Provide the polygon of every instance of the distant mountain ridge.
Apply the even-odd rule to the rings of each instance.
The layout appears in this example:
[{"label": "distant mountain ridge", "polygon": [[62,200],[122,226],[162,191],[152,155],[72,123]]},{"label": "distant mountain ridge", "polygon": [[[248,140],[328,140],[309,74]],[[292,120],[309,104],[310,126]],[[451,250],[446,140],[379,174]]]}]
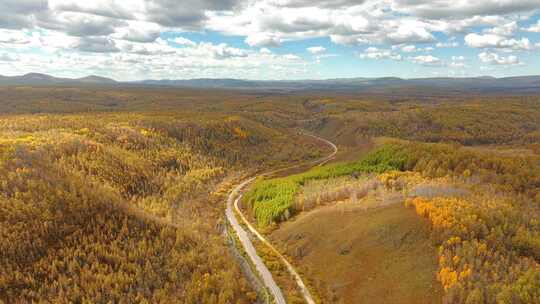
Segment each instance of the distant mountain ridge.
[{"label": "distant mountain ridge", "polygon": [[35,73],[31,73],[20,76],[0,76],[0,86],[16,86],[83,85],[128,86],[150,86],[207,89],[225,89],[286,92],[319,91],[340,92],[379,92],[397,90],[411,90],[434,89],[451,92],[502,93],[540,93],[540,76],[524,76],[496,78],[490,76],[455,78],[447,77],[406,79],[395,77],[367,78],[342,78],[318,80],[246,80],[225,78],[221,79],[205,78],[178,80],[165,79],[159,80],[147,80],[127,82],[120,82],[113,79],[93,75],[80,78],[59,78],[45,74]]},{"label": "distant mountain ridge", "polygon": [[45,74],[39,73],[29,73],[19,76],[0,76],[0,85],[20,85],[25,86],[40,85],[58,85],[81,84],[117,84],[118,82],[112,79],[93,75],[88,76],[80,78],[60,78]]}]

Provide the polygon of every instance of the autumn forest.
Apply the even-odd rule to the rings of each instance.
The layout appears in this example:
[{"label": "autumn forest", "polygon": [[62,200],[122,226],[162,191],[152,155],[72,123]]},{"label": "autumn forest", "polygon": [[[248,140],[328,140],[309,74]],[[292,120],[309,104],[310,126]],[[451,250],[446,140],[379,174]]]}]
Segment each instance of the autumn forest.
[{"label": "autumn forest", "polygon": [[[58,86],[44,87],[0,87],[0,303],[262,303],[272,300],[256,278],[225,216],[227,196],[238,183],[261,172],[301,163],[307,164],[302,170],[258,178],[246,191],[241,206],[250,221],[298,268],[318,303],[353,303],[345,290],[332,286],[331,279],[316,273],[317,260],[293,248],[294,236],[279,238],[311,213],[342,204],[359,204],[373,196],[382,203],[372,209],[385,211],[391,204],[427,228],[426,242],[432,249],[433,268],[421,269],[442,294],[431,303],[540,303],[540,96],[447,95],[420,98],[371,95],[272,94],[240,91],[129,87]],[[290,302],[303,302],[293,281],[276,258],[270,264],[266,261]],[[314,134],[335,143],[339,149],[335,159],[321,166],[308,165],[333,151],[329,146],[305,134]],[[315,242],[306,245],[313,251],[319,250]],[[367,282],[353,288],[371,288]],[[397,197],[395,204],[386,198]]]}]

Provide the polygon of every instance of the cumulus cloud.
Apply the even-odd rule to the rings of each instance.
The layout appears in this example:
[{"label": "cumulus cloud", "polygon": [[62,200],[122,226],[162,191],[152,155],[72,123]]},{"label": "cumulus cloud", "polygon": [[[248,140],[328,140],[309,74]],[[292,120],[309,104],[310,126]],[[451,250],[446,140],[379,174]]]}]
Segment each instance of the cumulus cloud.
[{"label": "cumulus cloud", "polygon": [[91,1],[69,0],[49,0],[49,4],[52,10],[58,11],[82,13],[93,15],[126,20],[136,19],[135,12],[136,10],[140,10],[140,5],[136,0],[128,1],[93,0]]},{"label": "cumulus cloud", "polygon": [[155,56],[172,55],[176,54],[177,49],[169,45],[168,42],[160,38],[156,38],[155,42],[149,43],[142,43],[126,41],[117,41],[116,46],[121,49],[125,53],[136,54],[146,56]]},{"label": "cumulus cloud", "polygon": [[214,58],[223,59],[234,57],[247,57],[247,53],[245,50],[228,46],[227,44],[223,43],[216,45],[209,43],[201,43],[198,48],[204,49],[210,52]]},{"label": "cumulus cloud", "polygon": [[392,48],[392,50],[400,50],[405,53],[425,52],[430,52],[434,50],[434,48],[430,46],[423,47],[419,47],[415,45],[394,45],[390,48]]},{"label": "cumulus cloud", "polygon": [[75,47],[79,50],[84,52],[88,52],[105,53],[119,52],[120,50],[112,39],[101,37],[85,37],[81,38]]},{"label": "cumulus cloud", "polygon": [[513,55],[506,56],[501,56],[495,53],[494,53],[483,52],[478,55],[478,57],[482,63],[493,65],[517,65],[522,64],[517,56]]},{"label": "cumulus cloud", "polygon": [[366,49],[365,49],[363,53],[359,54],[360,59],[371,59],[375,60],[388,59],[399,61],[403,59],[401,55],[396,53],[391,50],[387,49],[380,49],[376,47],[370,47]]},{"label": "cumulus cloud", "polygon": [[32,27],[36,15],[40,14],[48,10],[48,4],[47,0],[2,0],[0,3],[0,28],[11,29],[19,29]]},{"label": "cumulus cloud", "polygon": [[451,59],[450,63],[448,65],[449,67],[459,69],[468,67],[465,63],[466,58],[464,56],[460,55],[456,56],[452,56]]},{"label": "cumulus cloud", "polygon": [[426,25],[421,22],[415,21],[406,21],[399,25],[396,30],[391,32],[387,34],[389,40],[394,43],[423,43],[436,41],[435,40],[434,36],[426,29]]},{"label": "cumulus cloud", "polygon": [[48,14],[43,16],[37,21],[37,25],[45,29],[60,31],[67,33],[68,35],[80,37],[93,36],[106,36],[114,33],[118,27],[124,26],[128,25],[125,21],[111,18],[80,13],[64,12],[49,12]]},{"label": "cumulus cloud", "polygon": [[394,9],[422,17],[432,19],[440,19],[449,17],[460,18],[467,16],[503,15],[515,13],[531,11],[540,8],[540,3],[536,0],[487,0],[465,1],[443,0],[434,1],[430,0],[393,0],[393,7]]},{"label": "cumulus cloud", "polygon": [[518,28],[517,21],[513,21],[490,29],[488,29],[484,32],[489,33],[494,35],[503,36],[512,36]]},{"label": "cumulus cloud", "polygon": [[406,45],[402,47],[401,46],[401,50],[404,52],[416,52],[417,50],[416,46],[414,45]]},{"label": "cumulus cloud", "polygon": [[518,50],[529,50],[533,48],[533,46],[528,38],[515,39],[513,38],[509,39],[505,37],[497,35],[491,34],[486,34],[482,35],[480,34],[472,33],[465,36],[465,41],[467,45],[476,48],[502,48]]},{"label": "cumulus cloud", "polygon": [[255,21],[259,24],[257,26],[264,29],[270,29],[275,32],[291,33],[312,32],[318,31],[330,28],[333,26],[331,20],[322,14],[321,10],[317,8],[310,8],[306,14],[299,14],[295,13],[295,10],[287,10],[281,13],[276,12],[272,13],[269,12],[261,16]]},{"label": "cumulus cloud", "polygon": [[316,47],[311,47],[307,48],[307,51],[312,54],[317,55],[319,55],[325,52],[326,52],[326,48],[325,48],[321,46],[314,46]]},{"label": "cumulus cloud", "polygon": [[211,14],[207,24],[210,29],[232,35],[246,36],[251,40],[260,35],[271,35],[279,37],[284,41],[299,40],[320,37],[330,37],[332,42],[347,45],[368,44],[366,43],[381,44],[421,43],[436,42],[432,31],[442,31],[450,28],[450,24],[439,21],[421,20],[417,18],[403,16],[398,17],[396,12],[391,12],[387,2],[369,0],[356,5],[330,9],[313,2],[313,6],[277,6],[271,1],[250,1],[246,8],[230,14]]},{"label": "cumulus cloud", "polygon": [[41,67],[47,66],[47,72],[55,75],[69,77],[78,77],[90,74],[95,74],[113,77],[120,80],[129,80],[155,78],[167,78],[172,79],[205,77],[218,78],[222,77],[245,78],[272,79],[289,78],[293,77],[304,78],[308,77],[306,62],[301,58],[293,54],[284,55],[268,54],[263,54],[258,51],[235,48],[225,44],[215,44],[208,42],[200,43],[194,46],[187,46],[180,48],[171,46],[172,42],[158,38],[154,43],[134,43],[127,41],[116,41],[116,47],[122,51],[112,53],[96,52],[65,52],[49,56],[39,56],[28,53],[22,54],[15,65],[10,65],[10,74],[20,74],[34,71]]},{"label": "cumulus cloud", "polygon": [[249,46],[256,47],[277,47],[281,45],[281,39],[271,34],[261,33],[256,33],[258,34],[251,35],[246,38],[245,41]]},{"label": "cumulus cloud", "polygon": [[523,30],[529,32],[540,33],[540,19],[537,23],[525,28],[523,28]]},{"label": "cumulus cloud", "polygon": [[8,62],[8,61],[10,62],[15,61],[18,59],[15,56],[5,53],[1,54],[0,55],[0,61]]},{"label": "cumulus cloud", "polygon": [[135,21],[128,21],[129,26],[117,29],[114,36],[117,38],[134,42],[149,43],[153,42],[160,37],[161,31],[160,27],[154,24],[145,22]]},{"label": "cumulus cloud", "polygon": [[34,40],[35,40],[33,36],[25,32],[12,30],[0,29],[0,45],[5,46],[3,47],[15,46],[26,45],[30,44]]},{"label": "cumulus cloud", "polygon": [[447,42],[439,42],[434,45],[438,48],[452,48],[459,47],[459,43],[455,41],[451,41]]},{"label": "cumulus cloud", "polygon": [[334,8],[348,7],[362,4],[365,1],[359,0],[273,0],[269,1],[277,6],[284,7],[308,7],[313,6],[317,7]]},{"label": "cumulus cloud", "polygon": [[172,0],[149,0],[145,2],[145,12],[147,20],[169,27],[175,27],[187,29],[192,29],[201,27],[203,22],[207,19],[206,11],[226,11],[231,10],[240,2],[236,0],[222,0],[218,1],[212,0],[184,0],[180,1]]},{"label": "cumulus cloud", "polygon": [[288,60],[298,60],[302,59],[298,56],[293,54],[287,54],[282,57]]},{"label": "cumulus cloud", "polygon": [[176,37],[172,39],[169,39],[169,41],[171,41],[177,44],[185,46],[192,46],[192,47],[196,45],[196,43],[191,40],[188,39],[183,37]]},{"label": "cumulus cloud", "polygon": [[[186,75],[195,70],[194,64],[206,65],[214,69],[256,69],[261,66],[279,63],[276,70],[288,75],[286,68],[299,73],[306,69],[303,59],[294,54],[278,55],[279,51],[271,52],[268,48],[315,38],[329,39],[333,43],[364,49],[358,56],[363,59],[403,61],[405,52],[409,61],[429,66],[463,67],[465,61],[455,58],[444,60],[429,54],[436,48],[459,48],[447,52],[457,52],[466,47],[479,48],[484,53],[531,51],[540,48],[540,44],[533,32],[540,32],[540,21],[531,20],[540,9],[539,0],[487,0],[465,1],[441,0],[312,0],[128,0],[94,0],[90,1],[68,0],[0,0],[0,48],[12,58],[19,58],[18,54],[27,52],[33,56],[21,56],[21,67],[11,67],[19,70],[31,65],[32,60],[51,67],[52,58],[69,58],[71,65],[91,56],[106,69],[121,69],[114,64],[114,60],[143,66],[146,72],[169,73],[165,61],[178,63],[176,73]],[[306,49],[311,60],[336,55],[326,53],[327,45],[321,44]],[[222,36],[242,37],[245,44],[232,46],[222,43]],[[199,36],[196,41],[203,41],[206,32],[209,41],[196,43],[183,37],[187,31]],[[492,62],[513,62],[511,56],[498,56]],[[460,43],[453,38],[462,36],[465,42]],[[484,59],[494,57],[485,55]]]},{"label": "cumulus cloud", "polygon": [[421,55],[419,56],[411,57],[409,58],[412,62],[423,65],[428,66],[441,66],[443,65],[443,61],[439,58],[431,55]]}]

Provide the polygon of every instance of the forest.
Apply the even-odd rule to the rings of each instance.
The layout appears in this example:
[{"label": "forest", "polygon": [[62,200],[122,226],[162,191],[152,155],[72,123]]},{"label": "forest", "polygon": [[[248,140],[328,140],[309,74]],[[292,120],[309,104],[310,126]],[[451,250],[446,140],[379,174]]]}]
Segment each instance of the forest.
[{"label": "forest", "polygon": [[239,172],[291,160],[314,157],[305,151],[317,151],[317,144],[284,130],[269,129],[249,119],[226,115],[193,115],[157,113],[88,113],[84,114],[54,114],[5,116],[0,119],[0,296],[5,303],[46,301],[57,303],[69,302],[90,303],[180,302],[187,303],[251,303],[258,297],[228,251],[222,236],[224,203],[226,194]]},{"label": "forest", "polygon": [[[415,208],[417,214],[428,219],[432,225],[434,240],[439,247],[439,271],[437,276],[445,291],[445,303],[535,303],[540,301],[540,254],[540,227],[538,222],[540,201],[540,156],[522,157],[503,156],[474,152],[446,145],[410,144],[396,148],[396,153],[409,155],[404,169],[415,171],[428,179],[445,178],[455,179],[454,183],[465,185],[469,190],[470,194],[451,197],[438,196],[432,197],[412,197],[405,200],[405,205]],[[400,177],[396,175],[385,180],[386,184]]]},{"label": "forest", "polygon": [[[538,303],[540,286],[540,225],[538,220],[540,199],[540,105],[538,97],[453,96],[431,100],[374,96],[335,96],[272,94],[236,91],[149,88],[0,87],[0,275],[0,301],[7,303],[29,302],[78,303],[253,303],[258,293],[246,278],[223,237],[225,201],[228,193],[240,180],[257,172],[319,158],[329,153],[329,148],[301,133],[299,129],[333,140],[349,156],[327,165],[284,177],[258,179],[244,197],[248,211],[260,228],[276,227],[306,209],[294,201],[307,183],[355,175],[376,177],[389,188],[408,191],[400,182],[412,173],[420,180],[440,180],[466,186],[470,195],[451,197],[408,196],[403,204],[431,223],[433,243],[439,248],[437,278],[444,290],[444,303]],[[372,151],[362,154],[354,149],[364,143]]]},{"label": "forest", "polygon": [[419,101],[409,99],[395,100],[368,98],[363,99],[353,98],[339,98],[319,99],[310,101],[310,107],[317,107],[320,118],[306,123],[307,127],[329,136],[334,136],[338,143],[349,144],[364,138],[383,136],[426,142],[437,142],[458,143],[466,146],[481,145],[515,145],[539,151],[540,133],[540,105],[539,98],[535,96],[511,97],[492,97],[472,96],[464,98],[457,97]]}]

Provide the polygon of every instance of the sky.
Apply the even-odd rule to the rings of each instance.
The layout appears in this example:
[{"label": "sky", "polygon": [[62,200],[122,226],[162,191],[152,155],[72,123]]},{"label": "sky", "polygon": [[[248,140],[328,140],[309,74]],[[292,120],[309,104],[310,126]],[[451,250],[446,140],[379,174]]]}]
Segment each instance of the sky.
[{"label": "sky", "polygon": [[31,72],[45,73],[60,77],[104,76],[123,81],[147,79],[231,78],[248,79],[315,79],[394,76],[403,78],[492,76],[497,77],[540,74],[540,0],[255,0],[0,0],[0,75],[19,75]]}]

